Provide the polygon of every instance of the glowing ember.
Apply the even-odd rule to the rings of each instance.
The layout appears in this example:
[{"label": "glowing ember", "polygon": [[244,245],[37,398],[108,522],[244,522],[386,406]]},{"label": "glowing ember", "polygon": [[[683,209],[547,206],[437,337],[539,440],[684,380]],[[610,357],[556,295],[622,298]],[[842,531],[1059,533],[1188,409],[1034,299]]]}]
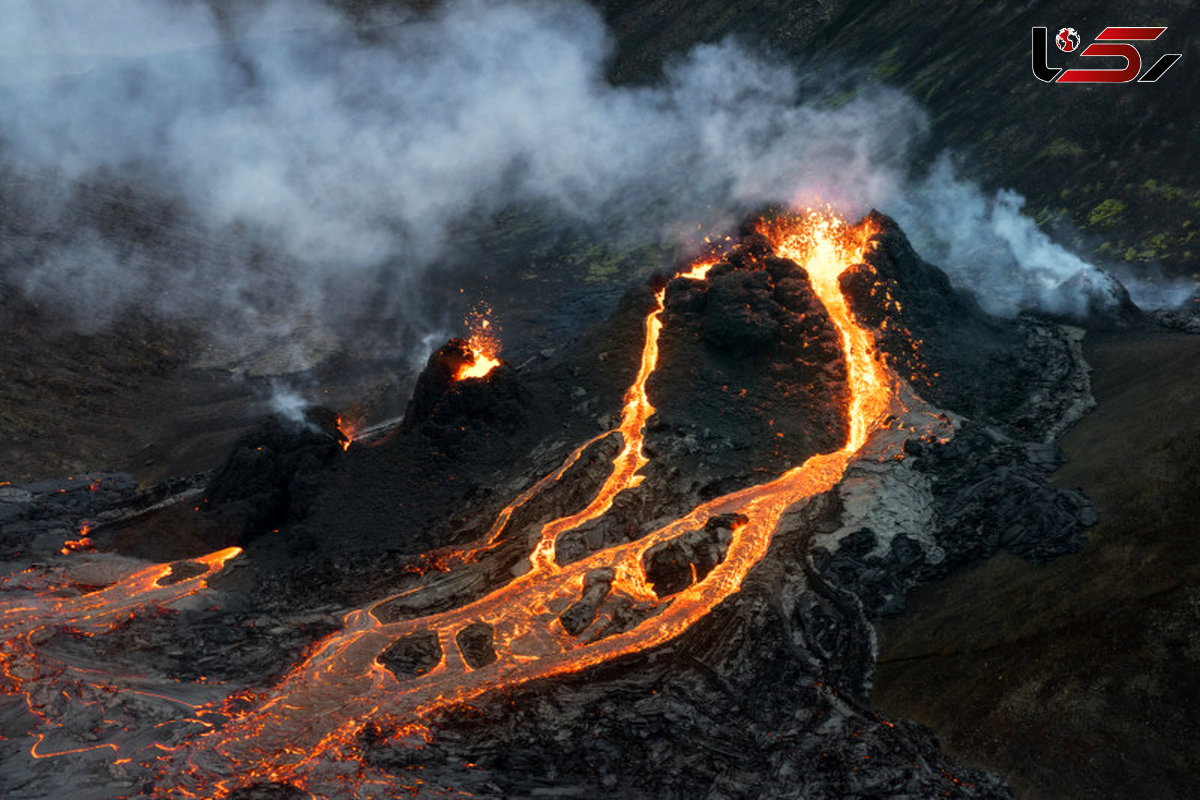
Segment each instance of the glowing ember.
[{"label": "glowing ember", "polygon": [[60,551],[63,555],[80,550],[90,550],[94,549],[94,544],[89,535],[91,528],[89,523],[85,522],[80,525],[79,538],[74,540],[66,540]]},{"label": "glowing ember", "polygon": [[715,258],[705,258],[693,262],[689,269],[678,274],[677,277],[686,278],[694,280],[704,280],[712,267],[719,263],[719,259]]},{"label": "glowing ember", "polygon": [[500,364],[498,357],[501,347],[498,327],[491,320],[492,309],[485,303],[481,303],[468,314],[466,324],[470,333],[467,344],[472,360],[459,368],[455,375],[455,380],[461,380],[484,377]]},{"label": "glowing ember", "polygon": [[355,438],[358,431],[358,426],[340,415],[336,417],[335,426],[341,437],[339,442],[344,451],[348,450]]}]

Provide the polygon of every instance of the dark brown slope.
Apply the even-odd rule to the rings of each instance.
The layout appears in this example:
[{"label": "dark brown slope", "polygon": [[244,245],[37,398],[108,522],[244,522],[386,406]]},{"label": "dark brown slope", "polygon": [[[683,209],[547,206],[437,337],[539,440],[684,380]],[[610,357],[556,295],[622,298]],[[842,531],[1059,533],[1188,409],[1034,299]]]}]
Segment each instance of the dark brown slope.
[{"label": "dark brown slope", "polygon": [[1026,798],[1191,798],[1200,779],[1200,723],[1200,547],[1200,337],[1155,333],[1092,335],[1085,344],[1099,407],[1061,441],[1072,462],[1056,475],[1062,485],[1083,487],[1104,515],[1084,552],[1036,567],[1003,554],[915,592],[907,612],[880,625],[881,658],[873,700],[888,713],[914,718],[934,727],[948,751],[963,761],[999,771]]}]

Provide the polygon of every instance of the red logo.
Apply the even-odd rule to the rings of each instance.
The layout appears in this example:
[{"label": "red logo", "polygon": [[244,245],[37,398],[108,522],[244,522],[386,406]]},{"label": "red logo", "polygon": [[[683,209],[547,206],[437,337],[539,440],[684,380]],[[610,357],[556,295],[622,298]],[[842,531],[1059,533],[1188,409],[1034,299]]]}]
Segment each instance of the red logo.
[{"label": "red logo", "polygon": [[1064,27],[1058,33],[1055,39],[1055,43],[1061,51],[1068,52],[1073,52],[1079,46],[1080,40],[1078,34],[1074,28]]},{"label": "red logo", "polygon": [[[1155,82],[1182,57],[1179,53],[1164,54],[1143,73],[1141,53],[1131,42],[1150,41],[1156,40],[1166,31],[1167,27],[1107,27],[1096,37],[1096,41],[1078,53],[1080,58],[1097,57],[1119,58],[1125,61],[1124,67],[1052,69],[1048,62],[1048,28],[1035,26],[1032,30],[1032,69],[1035,77],[1044,82],[1073,83],[1100,83]],[[1072,53],[1078,49],[1081,40],[1075,29],[1064,26],[1055,37],[1056,46],[1063,52]]]}]

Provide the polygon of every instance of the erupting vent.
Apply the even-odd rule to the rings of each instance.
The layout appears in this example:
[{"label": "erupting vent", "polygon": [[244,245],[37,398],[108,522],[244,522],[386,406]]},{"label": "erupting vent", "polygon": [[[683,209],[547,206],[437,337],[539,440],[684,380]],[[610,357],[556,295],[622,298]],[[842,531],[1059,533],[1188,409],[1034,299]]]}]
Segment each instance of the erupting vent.
[{"label": "erupting vent", "polygon": [[486,377],[500,362],[498,358],[501,347],[498,330],[491,318],[491,308],[485,304],[480,304],[467,315],[466,323],[470,334],[467,340],[467,347],[472,361],[462,365],[455,374],[455,380],[461,380]]}]

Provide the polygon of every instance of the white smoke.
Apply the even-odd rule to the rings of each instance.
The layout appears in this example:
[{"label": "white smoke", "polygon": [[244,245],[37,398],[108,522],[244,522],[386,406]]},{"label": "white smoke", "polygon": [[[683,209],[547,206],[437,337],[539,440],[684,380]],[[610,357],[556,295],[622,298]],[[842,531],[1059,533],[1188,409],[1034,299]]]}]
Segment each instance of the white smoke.
[{"label": "white smoke", "polygon": [[1117,290],[1111,278],[1052,240],[1021,212],[1026,200],[1012,190],[1001,190],[988,197],[975,185],[959,178],[950,158],[942,156],[926,176],[912,184],[898,201],[897,218],[910,234],[915,248],[925,259],[944,267],[958,285],[971,291],[987,311],[1009,316],[1025,309],[1080,315],[1086,314],[1090,302],[1103,304],[1115,302]]},{"label": "white smoke", "polygon": [[[0,170],[10,173],[9,209],[27,235],[0,256],[0,271],[29,294],[103,321],[128,304],[231,324],[280,323],[280,314],[335,315],[367,299],[400,311],[465,215],[488,214],[516,201],[549,204],[565,217],[611,225],[631,237],[659,237],[723,224],[764,201],[829,202],[851,216],[875,207],[896,217],[923,253],[995,311],[1007,313],[1032,305],[1059,311],[1080,308],[1090,290],[1076,278],[1091,267],[1041,234],[1010,191],[988,197],[942,162],[925,177],[909,174],[910,155],[928,128],[925,112],[903,93],[874,84],[842,93],[732,43],[700,46],[669,69],[662,86],[614,87],[603,78],[610,40],[598,12],[581,3],[454,0],[425,18],[378,18],[370,29],[356,29],[339,13],[307,0],[249,3],[219,19],[206,4],[181,0],[6,0],[0,36]],[[157,245],[141,247],[96,221],[79,228],[79,203],[104,206]],[[121,212],[123,196],[114,185],[157,199]]]},{"label": "white smoke", "polygon": [[296,425],[308,425],[305,415],[306,410],[310,407],[311,402],[292,387],[280,384],[275,384],[268,403],[273,414],[286,420]]}]

